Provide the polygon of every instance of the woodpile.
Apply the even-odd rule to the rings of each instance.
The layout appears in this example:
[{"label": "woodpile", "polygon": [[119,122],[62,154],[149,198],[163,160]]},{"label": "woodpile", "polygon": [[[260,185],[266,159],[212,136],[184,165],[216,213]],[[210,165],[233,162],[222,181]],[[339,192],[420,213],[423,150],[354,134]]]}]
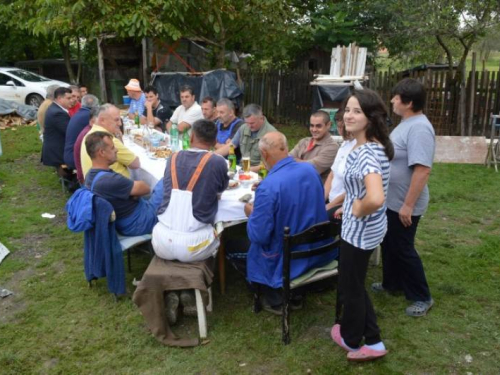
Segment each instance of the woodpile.
[{"label": "woodpile", "polygon": [[0,115],[0,130],[4,130],[8,128],[10,128],[22,126],[36,126],[37,122],[36,120],[28,120],[16,114],[11,114],[7,115]]}]

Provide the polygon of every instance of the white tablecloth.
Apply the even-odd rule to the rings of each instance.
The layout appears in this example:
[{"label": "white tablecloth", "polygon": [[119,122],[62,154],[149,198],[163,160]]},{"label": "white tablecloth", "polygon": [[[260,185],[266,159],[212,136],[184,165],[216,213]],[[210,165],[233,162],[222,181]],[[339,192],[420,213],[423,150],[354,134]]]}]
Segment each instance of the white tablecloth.
[{"label": "white tablecloth", "polygon": [[[215,223],[224,222],[225,226],[229,226],[231,222],[239,222],[247,219],[244,210],[244,203],[240,202],[239,198],[248,193],[254,194],[249,187],[241,186],[237,188],[225,191],[222,195],[221,199],[218,203],[218,211],[216,216]],[[154,159],[149,157],[145,149],[131,141],[124,139],[125,145],[139,157],[141,165],[140,169],[130,171],[134,180],[142,180],[149,184],[152,189],[156,184],[164,175],[166,164],[166,159]]]}]

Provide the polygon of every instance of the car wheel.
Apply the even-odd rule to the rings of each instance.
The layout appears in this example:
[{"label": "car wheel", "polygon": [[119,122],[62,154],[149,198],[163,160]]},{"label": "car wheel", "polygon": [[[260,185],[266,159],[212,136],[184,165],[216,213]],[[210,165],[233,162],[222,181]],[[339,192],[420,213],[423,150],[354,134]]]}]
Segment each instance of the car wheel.
[{"label": "car wheel", "polygon": [[38,108],[44,100],[42,96],[37,94],[31,94],[27,97],[26,101],[26,104],[34,106]]}]

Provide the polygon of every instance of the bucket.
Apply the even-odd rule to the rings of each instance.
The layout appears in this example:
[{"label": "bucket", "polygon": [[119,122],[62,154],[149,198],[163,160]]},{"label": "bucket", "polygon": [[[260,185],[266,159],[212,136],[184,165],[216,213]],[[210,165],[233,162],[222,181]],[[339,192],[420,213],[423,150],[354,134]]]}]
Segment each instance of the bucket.
[{"label": "bucket", "polygon": [[131,100],[129,96],[128,95],[124,95],[126,96],[123,96],[123,104],[126,105],[130,105]]}]

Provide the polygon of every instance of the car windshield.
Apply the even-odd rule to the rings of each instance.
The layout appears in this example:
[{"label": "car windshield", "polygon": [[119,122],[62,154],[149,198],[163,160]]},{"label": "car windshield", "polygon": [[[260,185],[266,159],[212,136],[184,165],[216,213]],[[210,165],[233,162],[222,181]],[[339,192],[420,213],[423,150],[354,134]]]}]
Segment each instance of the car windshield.
[{"label": "car windshield", "polygon": [[28,71],[22,70],[10,70],[9,73],[14,75],[24,80],[31,82],[41,82],[50,81],[50,79],[44,77],[34,73]]}]

